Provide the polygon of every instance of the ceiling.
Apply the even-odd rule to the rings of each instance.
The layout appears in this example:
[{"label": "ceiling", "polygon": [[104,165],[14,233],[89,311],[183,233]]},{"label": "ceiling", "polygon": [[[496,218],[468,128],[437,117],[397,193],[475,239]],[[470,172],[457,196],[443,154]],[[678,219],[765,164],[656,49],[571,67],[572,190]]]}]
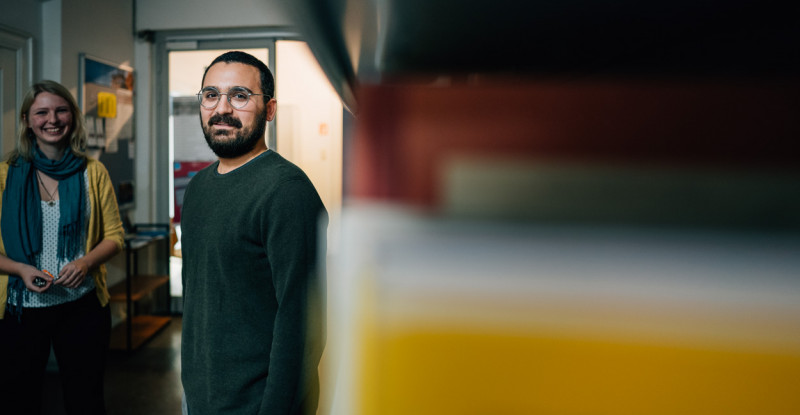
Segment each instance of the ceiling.
[{"label": "ceiling", "polygon": [[523,77],[677,77],[796,77],[800,70],[800,26],[796,21],[800,7],[795,2],[778,3],[735,0],[685,0],[663,1],[629,0],[294,0],[289,8],[298,26],[337,90],[346,102],[353,104],[354,91],[360,84],[399,82],[410,80],[483,76],[512,78]]}]

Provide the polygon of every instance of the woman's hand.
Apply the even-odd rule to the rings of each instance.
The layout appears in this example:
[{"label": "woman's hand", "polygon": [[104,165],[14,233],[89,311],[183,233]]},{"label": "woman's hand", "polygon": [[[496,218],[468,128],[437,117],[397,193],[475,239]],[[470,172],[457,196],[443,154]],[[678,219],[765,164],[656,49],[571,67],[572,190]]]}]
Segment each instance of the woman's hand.
[{"label": "woman's hand", "polygon": [[[27,264],[20,267],[19,274],[28,290],[40,293],[48,290],[53,283],[53,278],[49,276],[35,267]],[[34,280],[38,277],[45,281],[45,285],[41,287],[34,284]]]},{"label": "woman's hand", "polygon": [[61,285],[67,288],[76,288],[82,284],[88,273],[89,267],[84,258],[79,258],[63,266],[55,283],[56,284]]}]

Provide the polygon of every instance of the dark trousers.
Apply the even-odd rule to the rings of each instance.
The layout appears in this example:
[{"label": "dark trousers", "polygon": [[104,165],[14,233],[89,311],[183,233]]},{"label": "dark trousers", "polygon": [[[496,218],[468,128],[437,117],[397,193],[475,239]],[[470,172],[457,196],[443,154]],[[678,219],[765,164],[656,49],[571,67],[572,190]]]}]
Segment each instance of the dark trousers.
[{"label": "dark trousers", "polygon": [[109,307],[101,307],[95,291],[76,301],[47,308],[27,308],[23,310],[21,322],[7,313],[4,319],[0,321],[0,389],[0,412],[18,414],[37,415],[41,413],[44,374],[52,345],[58,365],[62,385],[66,414],[105,414],[103,381],[110,334],[111,317]]}]

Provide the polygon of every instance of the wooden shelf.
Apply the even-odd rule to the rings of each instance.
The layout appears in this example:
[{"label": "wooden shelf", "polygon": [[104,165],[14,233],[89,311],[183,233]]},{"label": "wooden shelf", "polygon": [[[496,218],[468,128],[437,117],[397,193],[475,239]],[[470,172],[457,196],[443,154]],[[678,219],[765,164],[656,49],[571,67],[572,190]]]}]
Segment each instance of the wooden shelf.
[{"label": "wooden shelf", "polygon": [[139,249],[144,247],[156,241],[166,239],[167,235],[161,235],[156,234],[152,235],[134,235],[126,237],[126,241],[128,244],[130,249]]},{"label": "wooden shelf", "polygon": [[[139,275],[131,277],[131,300],[135,302],[140,300],[146,295],[163,285],[169,282],[169,276],[165,275]],[[123,281],[110,288],[109,292],[111,296],[109,301],[116,302],[123,302],[127,301],[126,285],[126,281]]]},{"label": "wooden shelf", "polygon": [[[131,329],[131,350],[136,349],[162,329],[171,321],[170,317],[163,316],[143,315],[130,317]],[[123,323],[116,326],[112,329],[110,343],[110,350],[128,350],[126,341],[127,337],[127,324]]]}]

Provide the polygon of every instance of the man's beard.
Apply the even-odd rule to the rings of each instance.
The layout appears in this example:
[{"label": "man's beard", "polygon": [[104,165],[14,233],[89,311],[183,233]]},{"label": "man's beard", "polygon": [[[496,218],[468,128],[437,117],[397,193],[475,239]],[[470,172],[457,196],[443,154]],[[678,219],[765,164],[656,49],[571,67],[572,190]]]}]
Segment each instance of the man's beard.
[{"label": "man's beard", "polygon": [[[258,115],[253,125],[247,128],[243,128],[240,120],[230,115],[224,115],[216,114],[209,119],[207,125],[201,124],[207,144],[216,155],[221,158],[235,158],[248,153],[255,147],[259,140],[263,140],[266,127],[266,110]],[[240,128],[233,139],[228,139],[220,140],[213,137],[211,131],[212,125],[218,122],[222,122],[235,127]],[[228,137],[232,132],[228,130],[217,131],[217,136],[223,136]]]}]

